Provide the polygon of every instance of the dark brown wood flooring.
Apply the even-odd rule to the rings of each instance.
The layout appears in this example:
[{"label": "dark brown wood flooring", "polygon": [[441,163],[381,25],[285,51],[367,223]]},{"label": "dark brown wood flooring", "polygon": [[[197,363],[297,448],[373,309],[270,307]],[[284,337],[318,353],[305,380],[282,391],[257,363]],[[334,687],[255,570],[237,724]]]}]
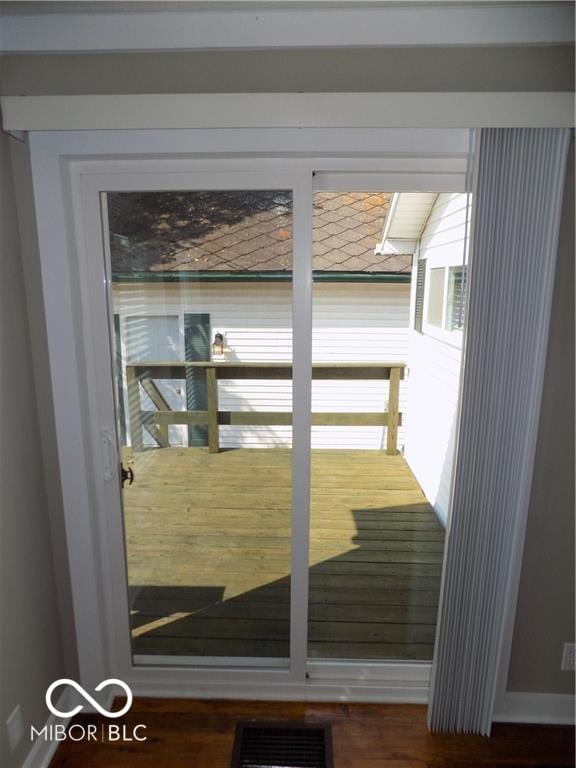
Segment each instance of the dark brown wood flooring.
[{"label": "dark brown wood flooring", "polygon": [[[497,724],[491,737],[430,735],[426,727],[426,707],[413,705],[359,704],[336,704],[136,699],[129,714],[115,722],[133,727],[137,722],[147,725],[148,741],[122,743],[62,742],[49,768],[229,768],[237,718],[286,718],[327,721],[332,722],[335,768],[506,768],[557,768],[574,765],[574,731],[570,727]],[[86,724],[103,722],[100,717],[79,715],[73,722]]]}]

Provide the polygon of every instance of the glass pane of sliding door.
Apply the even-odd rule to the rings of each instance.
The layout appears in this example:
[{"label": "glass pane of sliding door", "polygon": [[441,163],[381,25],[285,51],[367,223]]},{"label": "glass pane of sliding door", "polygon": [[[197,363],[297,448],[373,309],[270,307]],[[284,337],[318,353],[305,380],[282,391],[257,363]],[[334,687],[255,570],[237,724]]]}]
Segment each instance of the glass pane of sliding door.
[{"label": "glass pane of sliding door", "polygon": [[[457,393],[459,349],[449,354],[439,342],[436,354],[414,329],[416,300],[411,296],[413,264],[419,247],[430,263],[445,253],[439,248],[426,251],[435,232],[424,230],[436,206],[438,195],[322,191],[314,194],[313,227],[313,351],[311,528],[308,651],[310,660],[428,660],[432,659],[445,531],[432,506],[436,496],[427,497],[420,484],[426,473],[426,457],[418,464],[419,446],[429,445],[432,435],[417,435],[428,427],[420,417],[412,430],[414,465],[408,463],[404,454],[410,438],[405,429],[413,416],[408,410],[407,369],[411,344],[419,376],[425,377],[446,376],[446,364],[453,370]],[[415,399],[421,412],[435,407],[423,394]],[[440,472],[427,483],[445,482]],[[450,450],[442,454],[449,471]],[[432,443],[431,453],[438,452],[440,443]],[[446,415],[448,429],[455,414]]]},{"label": "glass pane of sliding door", "polygon": [[118,427],[124,473],[123,504],[132,647],[136,663],[180,663],[183,657],[210,660],[241,658],[288,663],[290,626],[292,338],[292,192],[288,190],[206,190],[174,192],[114,192],[106,195],[114,341],[114,369]]}]

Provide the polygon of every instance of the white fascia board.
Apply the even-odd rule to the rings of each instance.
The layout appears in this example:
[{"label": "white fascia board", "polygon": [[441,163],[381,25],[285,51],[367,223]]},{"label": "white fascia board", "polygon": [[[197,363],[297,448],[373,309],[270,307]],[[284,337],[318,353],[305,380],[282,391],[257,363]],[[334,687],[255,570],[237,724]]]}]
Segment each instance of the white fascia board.
[{"label": "white fascia board", "polygon": [[420,3],[391,4],[378,7],[313,7],[249,9],[245,8],[156,12],[92,12],[28,14],[8,14],[2,17],[1,53],[196,50],[359,46],[478,45],[522,45],[570,43],[574,40],[574,11],[572,3],[537,2],[517,4],[488,2],[483,4],[451,3],[427,6]]},{"label": "white fascia board", "polygon": [[8,96],[1,99],[4,130],[45,131],[249,128],[467,128],[490,127],[572,127],[574,123],[574,95],[570,93],[389,93],[181,94],[35,96]]},{"label": "white fascia board", "polygon": [[400,198],[399,194],[397,191],[393,196],[386,217],[381,240],[375,250],[375,254],[383,253],[393,217]]},{"label": "white fascia board", "polygon": [[417,240],[387,238],[384,242],[379,244],[375,251],[376,254],[383,255],[404,255],[408,254],[412,255],[415,253],[417,245]]}]

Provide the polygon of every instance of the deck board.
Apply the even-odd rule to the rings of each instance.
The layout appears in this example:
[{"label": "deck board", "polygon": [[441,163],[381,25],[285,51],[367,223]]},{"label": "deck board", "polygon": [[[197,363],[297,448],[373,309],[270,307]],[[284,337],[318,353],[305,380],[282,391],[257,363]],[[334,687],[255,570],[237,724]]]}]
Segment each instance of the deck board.
[{"label": "deck board", "polygon": [[[243,449],[210,454],[203,448],[171,448],[124,454],[135,470],[135,484],[124,491],[124,503],[134,648],[137,654],[288,657],[289,647],[291,451]],[[378,451],[313,450],[312,459],[309,638],[311,658],[428,659],[432,657],[445,533],[403,458]]]}]

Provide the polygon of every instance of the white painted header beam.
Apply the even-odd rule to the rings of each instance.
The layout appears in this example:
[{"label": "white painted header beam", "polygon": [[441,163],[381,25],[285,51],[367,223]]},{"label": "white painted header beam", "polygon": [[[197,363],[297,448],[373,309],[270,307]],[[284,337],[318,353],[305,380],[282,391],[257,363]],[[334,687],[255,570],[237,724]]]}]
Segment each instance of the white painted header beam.
[{"label": "white painted header beam", "polygon": [[288,94],[172,94],[2,97],[1,101],[4,129],[11,131],[52,131],[209,128],[412,128],[541,127],[572,127],[574,117],[574,95],[568,93],[320,93]]},{"label": "white painted header beam", "polygon": [[146,12],[108,12],[93,12],[18,14],[0,16],[0,53],[196,50],[363,46],[492,45],[525,45],[567,43],[574,41],[574,9],[572,3],[553,2],[468,4],[460,2],[436,4],[395,3],[378,7],[314,7],[248,9],[238,4],[232,9]]}]

